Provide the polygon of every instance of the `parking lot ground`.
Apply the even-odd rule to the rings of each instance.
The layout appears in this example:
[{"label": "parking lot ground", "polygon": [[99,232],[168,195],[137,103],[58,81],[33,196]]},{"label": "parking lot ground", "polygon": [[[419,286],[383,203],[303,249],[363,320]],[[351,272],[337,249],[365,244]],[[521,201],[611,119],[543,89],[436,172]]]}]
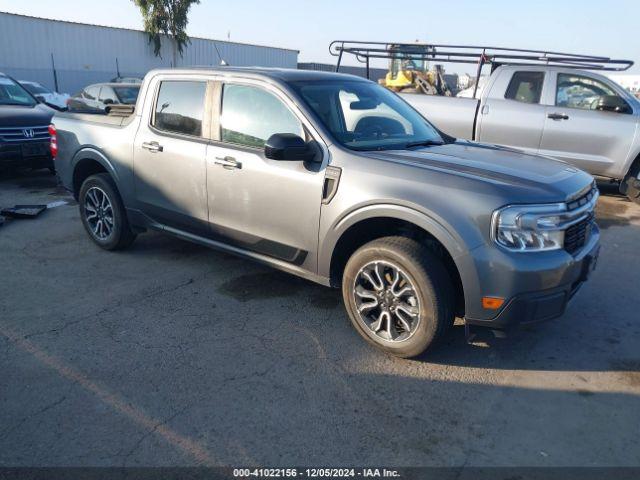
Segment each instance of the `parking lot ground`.
[{"label": "parking lot ground", "polygon": [[466,345],[461,324],[455,327],[443,345],[418,360],[393,359],[371,348],[353,330],[342,307],[339,292],[221,253],[155,233],[141,235],[131,249],[117,253],[101,251],[85,236],[74,201],[55,187],[55,178],[42,172],[0,179],[0,206],[68,200],[69,204],[50,209],[34,220],[13,220],[0,227],[0,466],[332,465],[397,466],[640,466],[640,301],[638,296],[640,276],[640,207],[611,191],[600,199],[598,217],[602,230],[602,250],[598,268],[562,318],[496,339],[485,331],[473,345]]}]

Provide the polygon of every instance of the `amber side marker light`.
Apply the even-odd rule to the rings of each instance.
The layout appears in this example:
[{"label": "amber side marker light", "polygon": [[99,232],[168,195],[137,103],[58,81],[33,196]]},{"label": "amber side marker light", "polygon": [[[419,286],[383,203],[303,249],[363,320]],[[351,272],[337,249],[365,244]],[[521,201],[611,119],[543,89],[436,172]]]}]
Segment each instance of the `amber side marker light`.
[{"label": "amber side marker light", "polygon": [[483,297],[482,300],[482,304],[483,308],[488,309],[494,310],[498,309],[503,305],[505,300],[503,298],[493,297]]}]

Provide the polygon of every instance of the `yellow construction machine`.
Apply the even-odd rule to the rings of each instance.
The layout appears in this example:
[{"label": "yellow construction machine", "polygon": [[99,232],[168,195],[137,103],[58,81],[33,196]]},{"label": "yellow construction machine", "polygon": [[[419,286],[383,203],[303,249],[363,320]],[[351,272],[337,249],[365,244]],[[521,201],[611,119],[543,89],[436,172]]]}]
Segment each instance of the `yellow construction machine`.
[{"label": "yellow construction machine", "polygon": [[422,93],[432,95],[453,96],[444,78],[444,71],[441,65],[436,65],[431,69],[427,59],[431,53],[435,56],[436,50],[432,47],[427,47],[427,53],[424,45],[417,45],[413,48],[409,45],[398,45],[392,44],[388,46],[389,61],[389,70],[384,79],[380,79],[379,83],[389,89],[397,92],[414,93]]}]

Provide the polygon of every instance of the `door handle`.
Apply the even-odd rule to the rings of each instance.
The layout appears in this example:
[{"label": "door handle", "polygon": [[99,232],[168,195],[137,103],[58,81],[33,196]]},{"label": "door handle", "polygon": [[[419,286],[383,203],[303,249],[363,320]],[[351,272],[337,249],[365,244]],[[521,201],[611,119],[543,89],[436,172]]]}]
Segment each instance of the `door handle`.
[{"label": "door handle", "polygon": [[548,118],[554,120],[568,120],[569,118],[569,116],[565,114],[561,113],[551,113],[547,115]]},{"label": "door handle", "polygon": [[162,152],[163,152],[163,146],[158,143],[158,142],[153,141],[151,142],[143,142],[141,146],[142,148],[147,150],[153,153]]},{"label": "door handle", "polygon": [[241,169],[243,165],[234,158],[229,156],[223,157],[215,157],[214,163],[222,166],[226,169]]}]

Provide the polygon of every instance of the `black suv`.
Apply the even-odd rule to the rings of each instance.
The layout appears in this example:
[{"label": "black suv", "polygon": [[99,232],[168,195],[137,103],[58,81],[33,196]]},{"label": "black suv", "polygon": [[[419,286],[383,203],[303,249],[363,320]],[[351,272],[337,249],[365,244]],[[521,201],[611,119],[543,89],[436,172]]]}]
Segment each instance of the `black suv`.
[{"label": "black suv", "polygon": [[50,148],[51,140],[50,125],[54,110],[42,104],[17,82],[10,77],[0,73],[0,168],[11,167],[54,168]]}]

